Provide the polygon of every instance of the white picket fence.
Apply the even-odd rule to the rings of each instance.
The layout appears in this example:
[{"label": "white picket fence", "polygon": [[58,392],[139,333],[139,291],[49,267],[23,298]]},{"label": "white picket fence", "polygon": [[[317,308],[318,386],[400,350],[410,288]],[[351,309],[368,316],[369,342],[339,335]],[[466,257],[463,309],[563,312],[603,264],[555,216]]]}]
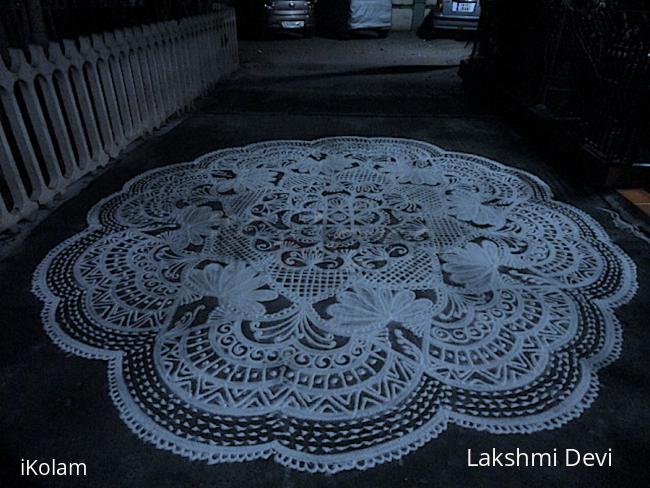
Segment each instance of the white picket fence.
[{"label": "white picket fence", "polygon": [[11,50],[9,67],[0,58],[0,231],[14,228],[20,222],[32,218],[39,208],[47,207],[74,182],[105,165],[135,139],[159,127],[171,116],[190,107],[195,99],[204,94],[218,81],[238,68],[238,51],[234,9],[223,7],[212,14],[105,33],[49,45],[47,51],[41,47],[29,47],[29,62],[22,50]]}]

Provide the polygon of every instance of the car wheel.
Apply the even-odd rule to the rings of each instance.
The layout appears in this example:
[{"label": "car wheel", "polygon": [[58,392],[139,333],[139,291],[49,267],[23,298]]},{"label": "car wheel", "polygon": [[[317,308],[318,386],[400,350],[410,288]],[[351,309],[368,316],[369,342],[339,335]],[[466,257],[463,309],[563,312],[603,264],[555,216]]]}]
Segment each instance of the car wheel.
[{"label": "car wheel", "polygon": [[304,37],[309,39],[314,37],[315,33],[315,28],[313,27],[308,27],[303,31],[303,35]]}]

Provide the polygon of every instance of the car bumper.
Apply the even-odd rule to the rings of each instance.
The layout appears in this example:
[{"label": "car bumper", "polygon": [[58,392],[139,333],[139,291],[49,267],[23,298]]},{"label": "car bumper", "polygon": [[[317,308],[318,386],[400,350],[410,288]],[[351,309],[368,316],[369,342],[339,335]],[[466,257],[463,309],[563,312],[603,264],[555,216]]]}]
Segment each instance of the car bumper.
[{"label": "car bumper", "polygon": [[271,12],[267,14],[266,27],[273,30],[293,30],[292,26],[288,28],[283,26],[283,22],[288,22],[292,23],[297,22],[304,22],[304,28],[310,28],[314,26],[314,16],[307,11],[277,11],[275,12]]},{"label": "car bumper", "polygon": [[433,18],[433,29],[452,30],[471,30],[473,31],[478,29],[478,18],[457,17],[437,14]]}]

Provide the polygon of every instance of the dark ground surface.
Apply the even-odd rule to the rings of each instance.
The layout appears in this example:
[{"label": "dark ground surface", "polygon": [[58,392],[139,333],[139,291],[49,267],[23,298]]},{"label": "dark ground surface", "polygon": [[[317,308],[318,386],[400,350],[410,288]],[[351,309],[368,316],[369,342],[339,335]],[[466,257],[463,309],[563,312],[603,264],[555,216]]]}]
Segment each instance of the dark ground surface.
[{"label": "dark ground surface", "polygon": [[[282,487],[337,486],[373,487],[420,486],[633,486],[647,482],[650,471],[650,345],[648,328],[650,312],[650,245],[613,225],[611,217],[600,208],[615,208],[629,223],[645,225],[642,214],[613,193],[596,192],[564,179],[494,108],[486,108],[465,95],[453,64],[470,51],[463,42],[440,40],[425,43],[409,33],[382,40],[335,41],[320,39],[241,44],[242,72],[213,96],[202,108],[168,132],[151,137],[131,151],[77,197],[65,203],[35,230],[15,255],[0,263],[1,306],[0,377],[0,487],[18,474],[21,458],[85,462],[89,469],[87,478],[33,478],[30,485],[22,478],[18,486],[149,486]],[[207,151],[271,139],[308,139],[338,135],[393,136],[425,140],[448,149],[479,154],[535,173],[550,184],[557,197],[591,214],[638,264],[639,291],[632,302],[618,310],[626,331],[622,358],[600,372],[601,390],[597,401],[578,419],[559,429],[528,435],[491,435],[451,425],[436,439],[401,460],[363,472],[356,471],[330,476],[302,474],[268,461],[208,466],[155,448],[139,440],[120,419],[107,393],[106,364],[65,354],[47,338],[40,325],[40,303],[30,292],[32,271],[51,248],[84,228],[86,213],[98,200],[120,189],[132,177],[148,169],[193,159]],[[517,448],[533,452],[570,448],[593,452],[613,451],[613,468],[466,468],[466,449],[511,451]]]}]

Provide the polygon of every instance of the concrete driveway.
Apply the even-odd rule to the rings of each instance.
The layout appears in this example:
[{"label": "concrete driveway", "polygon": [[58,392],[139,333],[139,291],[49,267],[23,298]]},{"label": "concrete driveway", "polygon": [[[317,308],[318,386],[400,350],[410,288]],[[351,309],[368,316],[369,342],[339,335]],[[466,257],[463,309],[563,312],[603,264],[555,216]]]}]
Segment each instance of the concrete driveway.
[{"label": "concrete driveway", "polygon": [[[613,220],[614,211],[631,227],[643,224],[643,215],[614,194],[595,192],[565,178],[501,116],[498,109],[483,101],[476,101],[464,92],[456,67],[460,58],[470,53],[471,46],[452,40],[423,41],[408,32],[380,40],[281,39],[270,42],[241,42],[241,71],[198,109],[169,130],[153,135],[129,152],[78,196],[62,205],[37,228],[16,254],[0,263],[2,325],[0,389],[2,480],[17,477],[21,458],[84,461],[89,468],[86,479],[20,479],[21,486],[202,486],[228,487],[387,486],[619,486],[647,480],[650,449],[650,366],[647,360],[650,350],[646,327],[650,313],[650,245]],[[142,442],[124,425],[109,397],[105,363],[62,353],[43,332],[40,318],[41,304],[30,290],[33,271],[50,249],[86,227],[86,214],[99,200],[119,190],[131,178],[153,168],[191,160],[212,150],[277,139],[310,139],[347,135],[404,137],[426,141],[446,149],[481,155],[537,175],[549,184],[558,199],[582,209],[603,225],[611,237],[638,265],[639,290],[634,300],[618,310],[625,332],[622,356],[600,373],[601,387],[597,401],[581,416],[561,428],[528,435],[497,435],[451,426],[436,439],[398,461],[364,471],[351,471],[330,476],[301,473],[268,461],[211,465],[194,462]],[[469,469],[466,465],[466,451],[510,450],[516,447],[532,452],[570,448],[600,453],[613,449],[614,467],[604,469],[504,468]]]}]

